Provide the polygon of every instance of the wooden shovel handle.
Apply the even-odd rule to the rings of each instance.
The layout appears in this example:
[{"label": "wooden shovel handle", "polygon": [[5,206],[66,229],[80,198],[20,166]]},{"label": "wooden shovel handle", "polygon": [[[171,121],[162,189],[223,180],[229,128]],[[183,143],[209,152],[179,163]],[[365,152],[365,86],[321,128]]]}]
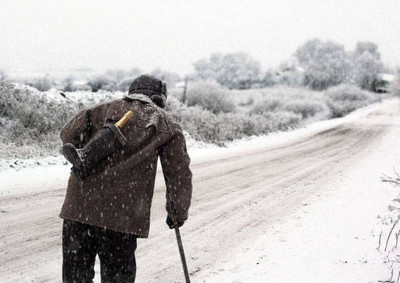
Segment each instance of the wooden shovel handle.
[{"label": "wooden shovel handle", "polygon": [[115,124],[117,127],[122,128],[133,116],[133,112],[131,111],[127,111],[129,112],[126,112],[124,116]]}]

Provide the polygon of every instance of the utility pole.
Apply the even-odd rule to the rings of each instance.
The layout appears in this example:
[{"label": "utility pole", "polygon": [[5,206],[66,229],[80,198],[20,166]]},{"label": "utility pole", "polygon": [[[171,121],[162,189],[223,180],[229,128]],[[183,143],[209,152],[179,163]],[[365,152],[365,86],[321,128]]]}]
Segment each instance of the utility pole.
[{"label": "utility pole", "polygon": [[186,97],[187,89],[188,81],[188,77],[185,77],[185,81],[183,82],[185,82],[184,87],[182,101],[183,104],[186,104]]}]

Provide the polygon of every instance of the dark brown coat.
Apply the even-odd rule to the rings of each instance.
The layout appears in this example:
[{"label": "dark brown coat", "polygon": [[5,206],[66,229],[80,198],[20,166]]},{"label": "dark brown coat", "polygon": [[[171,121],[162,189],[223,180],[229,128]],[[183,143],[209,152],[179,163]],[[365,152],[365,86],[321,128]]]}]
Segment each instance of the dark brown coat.
[{"label": "dark brown coat", "polygon": [[159,154],[167,188],[167,210],[172,213],[171,209],[168,204],[171,198],[179,221],[187,220],[192,191],[192,175],[189,167],[190,159],[187,153],[184,135],[180,126],[172,121],[168,114],[156,105],[145,95],[135,94],[125,98],[84,110],[67,123],[61,132],[62,143],[71,143],[80,148],[103,127],[104,123],[115,123],[129,110],[133,110],[134,116],[121,130],[128,141],[123,150],[111,158],[100,163],[98,172],[81,181],[71,172],[65,200],[60,214],[60,218],[72,220],[117,231],[135,234],[140,237],[148,237],[150,222],[150,211],[154,188],[158,156]]}]

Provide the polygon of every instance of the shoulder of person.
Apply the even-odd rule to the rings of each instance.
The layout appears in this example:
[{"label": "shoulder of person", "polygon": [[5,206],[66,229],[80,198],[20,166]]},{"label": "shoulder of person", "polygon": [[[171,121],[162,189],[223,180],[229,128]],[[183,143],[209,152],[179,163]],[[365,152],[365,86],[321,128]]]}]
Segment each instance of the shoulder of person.
[{"label": "shoulder of person", "polygon": [[181,126],[173,120],[172,116],[165,110],[153,103],[149,97],[141,94],[133,94],[114,101],[109,104],[107,115],[107,120],[117,121],[129,110],[133,111],[133,117],[132,122],[141,128],[148,128],[153,126],[159,134],[174,135],[183,135]]},{"label": "shoulder of person", "polygon": [[183,136],[183,131],[181,126],[178,122],[174,121],[174,119],[171,114],[166,111],[166,110],[159,107],[155,106],[158,111],[159,111],[164,122],[165,123],[168,125],[170,132],[173,135],[182,134]]},{"label": "shoulder of person", "polygon": [[125,96],[122,100],[131,105],[130,107],[132,108],[135,116],[135,112],[137,113],[139,120],[142,120],[146,127],[154,126],[157,132],[162,133],[173,135],[177,130],[181,130],[180,125],[173,121],[172,116],[168,112],[154,104],[149,97],[139,94],[132,94],[134,95]]}]

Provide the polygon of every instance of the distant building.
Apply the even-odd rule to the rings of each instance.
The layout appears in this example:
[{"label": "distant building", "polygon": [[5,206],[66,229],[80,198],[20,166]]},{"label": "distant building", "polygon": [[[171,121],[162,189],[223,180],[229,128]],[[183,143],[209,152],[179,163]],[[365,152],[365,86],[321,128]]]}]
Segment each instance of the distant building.
[{"label": "distant building", "polygon": [[389,87],[391,83],[395,80],[395,75],[393,74],[385,73],[381,73],[379,75],[378,73],[378,78],[373,84],[374,91],[380,93],[385,93],[389,92]]},{"label": "distant building", "polygon": [[304,80],[305,72],[304,68],[300,66],[298,66],[295,60],[291,60],[285,62],[281,64],[276,72],[272,75],[271,79],[274,85],[275,84],[279,84],[293,86],[301,85]]}]

